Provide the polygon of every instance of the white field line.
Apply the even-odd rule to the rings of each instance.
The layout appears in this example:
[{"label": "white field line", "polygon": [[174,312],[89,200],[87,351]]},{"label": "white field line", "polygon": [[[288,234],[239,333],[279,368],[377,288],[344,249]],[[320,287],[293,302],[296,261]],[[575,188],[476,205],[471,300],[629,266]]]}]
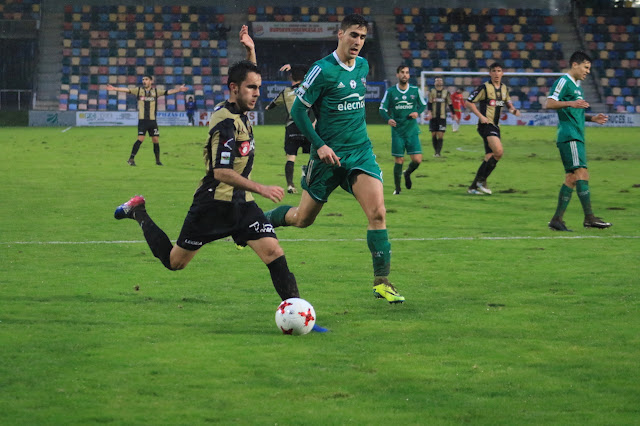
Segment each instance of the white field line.
[{"label": "white field line", "polygon": [[64,133],[71,129],[72,129],[73,126],[71,126],[61,131],[61,133]]},{"label": "white field line", "polygon": [[[521,240],[531,240],[594,239],[640,239],[640,236],[628,235],[607,235],[603,236],[587,235],[581,235],[569,236],[564,235],[560,236],[506,236],[484,237],[451,237],[415,238],[391,238],[390,242],[413,241],[466,241]],[[127,244],[133,244],[146,243],[146,240],[115,240],[113,241],[24,241],[0,242],[0,245],[72,245]],[[353,242],[366,241],[366,239],[360,238],[351,239],[337,238],[318,239],[278,239],[282,242]],[[224,241],[232,241],[230,238]]]}]

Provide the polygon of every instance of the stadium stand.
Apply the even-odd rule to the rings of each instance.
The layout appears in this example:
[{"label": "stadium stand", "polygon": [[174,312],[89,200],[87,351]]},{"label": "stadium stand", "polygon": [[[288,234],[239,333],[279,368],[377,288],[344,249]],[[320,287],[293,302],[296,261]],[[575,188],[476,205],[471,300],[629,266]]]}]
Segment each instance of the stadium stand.
[{"label": "stadium stand", "polygon": [[12,21],[29,20],[39,21],[41,18],[41,0],[4,0],[0,5],[0,19]]},{"label": "stadium stand", "polygon": [[[394,13],[398,39],[404,61],[410,68],[412,75],[419,75],[422,70],[461,71],[472,69],[487,69],[490,64],[496,61],[502,63],[506,71],[517,72],[560,72],[567,64],[548,10],[538,9],[417,8],[394,8]],[[529,110],[540,110],[550,87],[555,79],[547,77],[507,77],[503,81],[512,88],[511,93],[515,107]],[[446,86],[463,87],[467,93],[487,79],[482,77],[451,77],[444,78]]]},{"label": "stadium stand", "polygon": [[599,9],[585,8],[578,20],[578,27],[583,33],[585,45],[594,60],[592,66],[599,76],[605,102],[612,112],[619,112],[640,113],[640,86],[638,82],[640,75],[640,17],[629,13],[628,9],[623,8]]},{"label": "stadium stand", "polygon": [[[222,8],[205,6],[108,6],[68,5],[64,7],[62,76],[59,105],[59,110],[136,110],[135,98],[123,93],[108,93],[105,86],[109,84],[120,86],[140,85],[143,74],[153,75],[156,88],[169,88],[179,85],[186,84],[192,87],[198,109],[211,109],[215,103],[222,100],[228,66],[227,43],[227,33],[229,29],[224,26],[225,16]],[[185,94],[181,93],[174,96],[161,97],[158,103],[159,110],[185,111]]]},{"label": "stadium stand", "polygon": [[251,22],[259,21],[274,22],[340,22],[344,16],[355,13],[360,14],[368,18],[371,12],[369,7],[318,7],[296,6],[252,6],[248,8],[248,20]]}]

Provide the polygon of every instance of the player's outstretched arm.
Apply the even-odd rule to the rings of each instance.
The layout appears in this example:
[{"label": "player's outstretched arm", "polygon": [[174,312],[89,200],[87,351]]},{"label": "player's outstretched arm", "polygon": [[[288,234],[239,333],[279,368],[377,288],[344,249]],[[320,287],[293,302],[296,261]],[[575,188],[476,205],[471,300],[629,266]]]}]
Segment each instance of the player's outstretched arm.
[{"label": "player's outstretched arm", "polygon": [[116,87],[112,86],[114,85],[108,84],[106,86],[107,91],[128,92],[127,93],[129,92],[129,89],[127,88]]},{"label": "player's outstretched arm", "polygon": [[183,84],[183,85],[167,91],[167,94],[170,95],[180,92],[184,92],[188,91],[188,87],[187,86]]},{"label": "player's outstretched arm", "polygon": [[239,189],[256,193],[274,202],[280,202],[284,196],[284,189],[277,186],[264,185],[250,180],[244,177],[232,169],[219,169],[217,168],[213,170],[215,179]]},{"label": "player's outstretched arm", "polygon": [[253,40],[249,35],[248,30],[248,26],[244,24],[241,28],[239,35],[240,42],[245,48],[247,52],[247,60],[257,64],[257,59],[255,49],[255,44]]}]

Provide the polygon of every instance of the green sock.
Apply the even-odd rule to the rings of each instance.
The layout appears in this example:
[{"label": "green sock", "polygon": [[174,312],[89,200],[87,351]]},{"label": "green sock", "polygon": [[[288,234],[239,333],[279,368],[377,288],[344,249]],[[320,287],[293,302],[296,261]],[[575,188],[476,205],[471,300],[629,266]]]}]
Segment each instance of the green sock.
[{"label": "green sock", "polygon": [[573,189],[563,184],[559,192],[557,209],[554,216],[560,219],[562,218],[567,208],[572,196]]},{"label": "green sock", "polygon": [[590,192],[589,188],[588,181],[582,180],[576,180],[576,190],[579,198],[582,205],[585,216],[593,214],[591,205],[590,196]]},{"label": "green sock", "polygon": [[395,188],[398,189],[401,187],[401,181],[403,164],[401,163],[396,163],[395,162],[393,171]]},{"label": "green sock", "polygon": [[275,208],[264,213],[266,218],[271,222],[274,227],[288,226],[285,220],[286,214],[292,206],[283,205]]},{"label": "green sock", "polygon": [[373,262],[374,276],[388,276],[390,272],[391,246],[388,238],[388,234],[386,228],[381,230],[367,230],[367,243],[372,255]]}]

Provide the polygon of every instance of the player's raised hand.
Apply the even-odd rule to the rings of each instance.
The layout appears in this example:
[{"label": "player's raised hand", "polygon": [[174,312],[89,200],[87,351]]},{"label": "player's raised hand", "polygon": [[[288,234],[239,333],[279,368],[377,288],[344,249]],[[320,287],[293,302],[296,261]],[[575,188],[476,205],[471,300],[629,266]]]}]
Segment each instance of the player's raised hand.
[{"label": "player's raised hand", "polygon": [[608,115],[607,115],[600,113],[592,117],[591,120],[592,121],[602,125],[606,123],[608,120]]},{"label": "player's raised hand", "polygon": [[279,202],[283,199],[284,195],[284,189],[278,186],[271,186],[263,185],[260,192],[259,191],[260,195],[274,202],[274,203]]},{"label": "player's raised hand", "polygon": [[179,87],[179,91],[184,92],[188,91],[188,87],[184,84],[183,85]]},{"label": "player's raised hand", "polygon": [[321,161],[327,164],[341,166],[340,159],[330,147],[326,145],[324,145],[318,149],[317,148],[317,153]]},{"label": "player's raised hand", "polygon": [[286,71],[290,71],[291,69],[291,65],[289,64],[284,64],[284,65],[280,67],[279,71],[283,72]]},{"label": "player's raised hand", "polygon": [[112,85],[111,84],[107,84],[106,86],[106,90],[111,91],[115,90],[115,87]]},{"label": "player's raised hand", "polygon": [[244,24],[241,28],[239,35],[241,44],[244,45],[247,50],[251,50],[255,48],[255,44],[251,37],[249,35],[248,30],[248,26]]}]

